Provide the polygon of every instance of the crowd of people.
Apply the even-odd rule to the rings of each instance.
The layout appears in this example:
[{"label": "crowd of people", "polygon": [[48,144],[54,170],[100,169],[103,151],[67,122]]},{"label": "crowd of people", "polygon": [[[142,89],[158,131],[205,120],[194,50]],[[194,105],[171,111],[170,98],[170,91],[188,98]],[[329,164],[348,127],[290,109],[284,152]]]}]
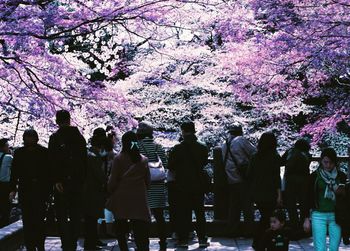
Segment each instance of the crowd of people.
[{"label": "crowd of people", "polygon": [[[23,146],[15,150],[13,156],[9,152],[8,139],[0,139],[0,228],[8,224],[11,204],[17,193],[22,212],[25,247],[28,251],[45,250],[45,220],[49,198],[54,196],[54,207],[63,251],[76,251],[82,218],[84,222],[84,250],[99,250],[105,244],[98,239],[98,224],[103,218],[106,222],[107,234],[116,238],[121,251],[128,251],[128,234],[132,230],[137,251],[149,251],[150,224],[153,216],[155,220],[160,251],[167,250],[167,233],[164,209],[168,204],[171,229],[176,235],[178,248],[187,248],[192,228],[192,210],[195,214],[199,248],[209,247],[210,243],[207,238],[204,199],[211,181],[206,169],[209,152],[207,147],[196,138],[195,123],[188,121],[181,124],[181,140],[167,154],[162,146],[154,141],[152,124],[145,122],[140,122],[136,131],[128,131],[121,138],[122,145],[119,153],[115,151],[116,135],[111,127],[95,129],[88,145],[76,126],[71,126],[69,111],[59,110],[56,115],[57,131],[50,136],[48,148],[39,145],[39,134],[31,128],[23,133]],[[302,238],[312,231],[315,250],[327,250],[326,237],[328,231],[330,251],[338,250],[342,238],[345,245],[349,244],[350,228],[350,189],[346,174],[339,170],[337,156],[333,148],[322,149],[319,167],[310,174],[311,155],[308,140],[298,139],[293,147],[280,156],[277,151],[277,137],[271,132],[262,133],[256,148],[244,135],[241,125],[233,125],[228,130],[228,137],[221,147],[220,165],[229,194],[227,233],[232,237],[252,237],[254,250],[288,250],[289,240]],[[258,227],[254,227],[254,203],[261,215]],[[280,175],[280,166],[286,166],[282,183]],[[245,219],[241,231],[241,210]],[[287,210],[289,220],[286,221],[284,206]]]}]

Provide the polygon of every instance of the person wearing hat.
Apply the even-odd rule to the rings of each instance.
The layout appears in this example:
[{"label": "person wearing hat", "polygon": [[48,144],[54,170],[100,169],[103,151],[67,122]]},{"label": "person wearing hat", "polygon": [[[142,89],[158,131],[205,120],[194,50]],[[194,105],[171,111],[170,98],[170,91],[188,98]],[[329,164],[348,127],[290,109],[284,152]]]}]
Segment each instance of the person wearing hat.
[{"label": "person wearing hat", "polygon": [[206,221],[204,211],[204,189],[200,179],[200,176],[208,162],[208,149],[206,145],[198,141],[195,132],[196,132],[194,123],[191,121],[181,123],[181,129],[183,140],[178,144],[174,146],[169,155],[169,170],[175,172],[175,186],[178,192],[176,207],[177,211],[176,213],[177,227],[176,227],[178,239],[177,247],[182,248],[188,247],[188,238],[192,223],[192,210],[194,210],[196,217],[197,229],[196,229],[200,247],[205,247],[209,246],[208,240],[207,240],[205,227]]},{"label": "person wearing hat", "polygon": [[17,191],[22,211],[22,215],[24,235],[24,239],[26,250],[32,251],[36,250],[41,251],[45,250],[45,227],[44,222],[46,207],[46,203],[49,197],[52,185],[50,181],[50,174],[48,156],[48,149],[38,144],[38,135],[36,131],[32,129],[29,129],[24,132],[23,137],[24,146],[17,149],[14,154],[11,177],[11,189],[10,198],[14,198]]},{"label": "person wearing hat", "polygon": [[9,153],[9,148],[8,139],[4,138],[0,139],[0,228],[1,228],[9,224],[9,222],[11,206],[8,195],[10,191],[10,187],[9,184],[11,171],[12,161],[12,157]]},{"label": "person wearing hat", "polygon": [[229,186],[229,201],[228,228],[228,234],[234,236],[234,237],[238,235],[238,228],[240,221],[240,217],[241,211],[243,211],[244,219],[244,230],[243,235],[248,236],[252,235],[253,229],[254,213],[252,199],[249,195],[249,184],[248,177],[245,178],[250,158],[256,152],[256,148],[243,136],[243,130],[241,125],[233,125],[228,128],[228,133],[229,135],[222,147],[222,153],[224,165],[227,177],[227,181]]},{"label": "person wearing hat", "polygon": [[[164,215],[164,209],[166,206],[166,192],[165,179],[163,180],[152,181],[148,190],[148,203],[152,213],[156,220],[157,228],[158,233],[160,250],[165,251],[167,247],[167,237],[165,220]],[[151,123],[146,121],[143,121],[138,124],[137,133],[139,149],[141,154],[147,157],[149,162],[156,162],[160,159],[164,168],[167,168],[167,160],[164,148],[159,144],[155,143],[153,136],[153,127]]]}]

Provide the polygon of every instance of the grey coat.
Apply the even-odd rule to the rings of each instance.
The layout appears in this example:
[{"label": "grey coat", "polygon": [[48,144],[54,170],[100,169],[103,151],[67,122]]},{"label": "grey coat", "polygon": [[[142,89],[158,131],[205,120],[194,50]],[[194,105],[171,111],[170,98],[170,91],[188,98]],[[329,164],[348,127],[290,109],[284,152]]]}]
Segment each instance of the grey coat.
[{"label": "grey coat", "polygon": [[[242,182],[242,178],[238,172],[237,165],[245,164],[249,163],[250,160],[253,154],[255,154],[257,150],[247,139],[242,136],[233,137],[231,136],[228,140],[230,143],[230,149],[234,159],[233,161],[232,156],[228,153],[227,145],[226,141],[222,146],[222,155],[224,160],[225,170],[227,175],[228,183],[233,184]],[[225,161],[225,155],[226,157],[226,164]]]}]

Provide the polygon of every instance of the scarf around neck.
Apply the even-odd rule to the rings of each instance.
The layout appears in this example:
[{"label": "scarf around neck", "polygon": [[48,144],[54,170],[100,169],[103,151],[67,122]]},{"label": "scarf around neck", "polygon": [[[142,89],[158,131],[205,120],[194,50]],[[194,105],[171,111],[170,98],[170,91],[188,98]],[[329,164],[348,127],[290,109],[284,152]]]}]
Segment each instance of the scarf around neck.
[{"label": "scarf around neck", "polygon": [[334,201],[336,200],[335,192],[338,188],[338,184],[336,183],[336,179],[338,172],[336,168],[334,168],[331,172],[325,171],[322,167],[320,168],[319,169],[319,174],[326,184],[326,190],[325,188],[324,198],[330,199]]}]

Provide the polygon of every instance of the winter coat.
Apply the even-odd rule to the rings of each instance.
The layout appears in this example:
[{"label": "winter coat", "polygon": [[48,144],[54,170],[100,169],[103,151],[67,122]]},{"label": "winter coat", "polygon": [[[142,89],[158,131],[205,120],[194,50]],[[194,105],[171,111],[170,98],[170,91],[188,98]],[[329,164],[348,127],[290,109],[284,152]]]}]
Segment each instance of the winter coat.
[{"label": "winter coat", "polygon": [[127,153],[121,153],[115,157],[110,177],[107,185],[110,196],[107,201],[106,206],[107,209],[113,212],[117,219],[127,219],[140,220],[150,222],[151,218],[150,210],[147,201],[147,189],[150,184],[150,172],[148,166],[148,161],[146,157],[142,156],[141,162],[133,163]]}]

